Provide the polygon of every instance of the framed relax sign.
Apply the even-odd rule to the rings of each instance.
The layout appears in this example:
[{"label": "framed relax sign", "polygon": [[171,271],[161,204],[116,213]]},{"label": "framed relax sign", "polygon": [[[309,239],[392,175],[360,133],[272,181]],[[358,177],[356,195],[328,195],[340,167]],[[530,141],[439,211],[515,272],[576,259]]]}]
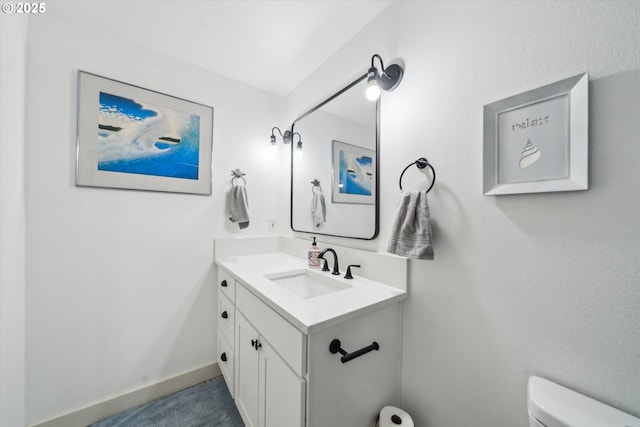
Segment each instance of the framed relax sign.
[{"label": "framed relax sign", "polygon": [[483,179],[483,193],[487,195],[582,190],[588,189],[588,76],[586,73],[510,97],[484,106]]}]

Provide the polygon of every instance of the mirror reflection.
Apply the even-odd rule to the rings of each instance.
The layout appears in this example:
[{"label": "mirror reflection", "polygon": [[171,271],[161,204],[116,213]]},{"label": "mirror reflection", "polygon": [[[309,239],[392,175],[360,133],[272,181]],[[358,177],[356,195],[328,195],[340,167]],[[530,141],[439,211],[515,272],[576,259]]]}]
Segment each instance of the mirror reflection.
[{"label": "mirror reflection", "polygon": [[359,78],[298,118],[293,125],[293,132],[298,134],[302,144],[301,153],[293,143],[292,152],[291,185],[291,227],[295,231],[362,239],[374,239],[378,232],[378,121],[379,101],[373,102],[365,98],[366,75]]}]

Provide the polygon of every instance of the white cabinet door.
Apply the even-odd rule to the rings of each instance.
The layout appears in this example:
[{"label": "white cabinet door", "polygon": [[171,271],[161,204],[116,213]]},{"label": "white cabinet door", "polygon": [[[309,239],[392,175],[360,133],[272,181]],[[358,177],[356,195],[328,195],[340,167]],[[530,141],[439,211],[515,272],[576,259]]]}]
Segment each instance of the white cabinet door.
[{"label": "white cabinet door", "polygon": [[260,350],[260,394],[259,398],[260,410],[260,422],[259,427],[299,427],[304,426],[305,418],[305,380],[298,377],[268,343],[263,340]]},{"label": "white cabinet door", "polygon": [[246,427],[259,427],[259,358],[260,354],[255,345],[255,341],[260,339],[258,333],[240,312],[236,312],[236,320],[235,369],[235,394],[236,404],[242,417]]},{"label": "white cabinet door", "polygon": [[240,312],[236,310],[236,332],[235,359],[236,367],[235,394],[236,404],[242,417],[246,427],[303,427],[305,422],[306,390],[305,379],[299,377],[284,361]]}]

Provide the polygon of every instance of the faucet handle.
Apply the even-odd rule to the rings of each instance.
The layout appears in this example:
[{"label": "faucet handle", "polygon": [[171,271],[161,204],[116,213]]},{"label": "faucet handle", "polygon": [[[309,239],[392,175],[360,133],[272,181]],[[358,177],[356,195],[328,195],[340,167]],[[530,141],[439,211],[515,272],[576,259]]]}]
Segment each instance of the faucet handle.
[{"label": "faucet handle", "polygon": [[328,266],[328,262],[327,260],[323,258],[324,263],[323,266],[322,271],[330,271],[329,267]]},{"label": "faucet handle", "polygon": [[348,265],[346,273],[344,277],[346,279],[353,279],[353,277],[351,271],[351,267],[361,268],[361,265]]}]

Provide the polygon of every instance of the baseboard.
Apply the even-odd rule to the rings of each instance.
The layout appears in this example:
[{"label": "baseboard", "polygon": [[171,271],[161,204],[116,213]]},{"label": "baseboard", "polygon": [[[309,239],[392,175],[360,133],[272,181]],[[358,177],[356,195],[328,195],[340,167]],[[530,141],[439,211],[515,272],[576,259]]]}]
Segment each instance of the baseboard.
[{"label": "baseboard", "polygon": [[213,363],[159,382],[80,409],[52,419],[34,425],[30,427],[85,427],[96,422],[114,415],[200,383],[221,375],[220,369],[217,363]]}]

